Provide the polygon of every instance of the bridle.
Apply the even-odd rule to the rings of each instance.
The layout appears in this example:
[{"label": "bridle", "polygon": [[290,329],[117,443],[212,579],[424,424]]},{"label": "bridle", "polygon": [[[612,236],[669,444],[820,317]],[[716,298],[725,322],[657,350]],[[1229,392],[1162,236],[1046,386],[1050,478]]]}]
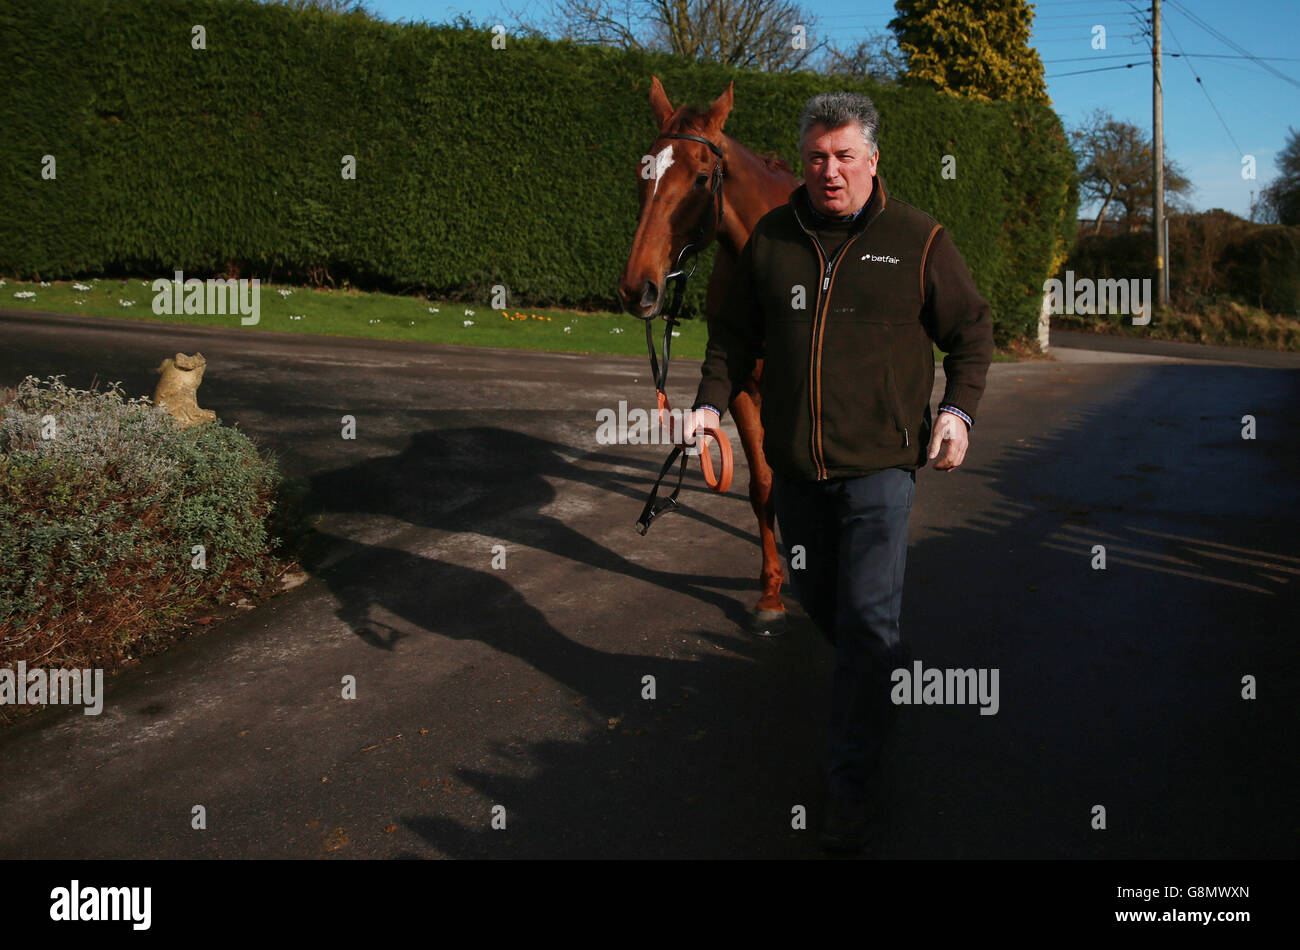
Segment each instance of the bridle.
[{"label": "bridle", "polygon": [[[703,247],[705,228],[711,215],[704,215],[692,241],[683,246],[675,262],[675,269],[665,277],[665,292],[659,302],[668,298],[668,285],[672,285],[672,298],[667,308],[645,318],[646,338],[656,392],[659,424],[662,432],[665,411],[670,411],[666,383],[673,327],[677,326],[687,280],[695,271],[694,258]],[[652,520],[663,511],[677,506],[677,498],[684,476],[687,459],[683,444],[676,444],[660,471],[635,527],[640,535],[645,535]],[[718,493],[726,492],[731,484],[733,472],[732,450],[726,434],[719,429],[704,427],[697,430],[696,440],[699,445],[702,470],[708,489]],[[721,229],[723,214],[722,186],[723,182],[722,153],[720,147],[701,137],[683,133],[660,135],[664,138],[692,140],[707,145],[717,158],[711,176],[711,208],[716,207],[715,236]],[[677,484],[670,496],[656,503],[660,483],[679,455],[681,459]],[[666,320],[662,343],[662,363],[656,358],[652,322],[657,314]],[[705,436],[717,439],[720,451],[720,472],[715,476]],[[690,271],[684,269],[690,260]]]},{"label": "bridle", "polygon": [[[710,178],[711,204],[716,206],[715,235],[721,230],[723,217],[723,197],[722,188],[724,175],[722,163],[723,159],[721,148],[712,142],[701,137],[684,133],[673,133],[661,136],[661,138],[691,140],[705,145],[714,153],[716,160]],[[678,264],[680,269],[681,260],[687,249],[693,247],[696,254],[702,248],[705,225],[708,216],[703,216],[693,242],[684,246],[679,255]]]}]

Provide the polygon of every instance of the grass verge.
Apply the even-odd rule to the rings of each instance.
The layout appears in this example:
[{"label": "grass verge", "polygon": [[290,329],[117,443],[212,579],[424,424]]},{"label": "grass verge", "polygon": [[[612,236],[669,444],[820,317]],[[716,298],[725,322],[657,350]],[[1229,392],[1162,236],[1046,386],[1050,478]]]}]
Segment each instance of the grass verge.
[{"label": "grass verge", "polygon": [[1052,326],[1064,329],[1135,338],[1165,340],[1213,345],[1246,347],[1278,351],[1300,351],[1300,320],[1272,313],[1233,301],[1218,301],[1198,305],[1191,309],[1169,309],[1155,314],[1147,326],[1133,326],[1131,316],[1119,314],[1087,315],[1052,315]]},{"label": "grass verge", "polygon": [[[262,283],[257,325],[244,328],[253,331],[299,333],[576,353],[646,356],[644,321],[626,314],[541,308],[500,311],[415,297],[344,289],[318,289]],[[136,278],[91,279],[42,283],[0,281],[0,305],[18,310],[46,311],[200,326],[241,328],[239,314],[154,314],[152,282]],[[707,327],[702,320],[686,320],[674,332],[672,354],[677,357],[702,360],[707,342]],[[995,354],[995,361],[1013,361],[1026,357],[1027,350]],[[654,321],[655,346],[658,352],[663,330],[662,321]],[[935,348],[936,360],[944,354]]]}]

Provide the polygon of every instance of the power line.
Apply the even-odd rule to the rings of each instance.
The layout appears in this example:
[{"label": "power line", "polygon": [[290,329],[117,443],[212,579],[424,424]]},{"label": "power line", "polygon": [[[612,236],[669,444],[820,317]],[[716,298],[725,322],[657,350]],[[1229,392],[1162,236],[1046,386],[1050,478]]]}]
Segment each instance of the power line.
[{"label": "power line", "polygon": [[[1088,42],[1091,37],[1077,34],[1065,37],[1040,37],[1036,35],[1031,35],[1031,42],[1036,46],[1051,44]],[[1120,34],[1118,35],[1110,35],[1107,39],[1118,39],[1135,38],[1142,34]]]},{"label": "power line", "polygon": [[1109,71],[1132,68],[1132,67],[1146,65],[1145,61],[1138,61],[1138,62],[1087,70],[1082,70],[1070,72],[1053,74],[1044,78],[1052,79],[1098,72]]},{"label": "power line", "polygon": [[1035,23],[1043,20],[1054,20],[1066,19],[1089,20],[1096,22],[1100,17],[1115,16],[1121,15],[1126,11],[1120,10],[1098,10],[1085,13],[1065,14],[1046,16],[1035,15],[1034,20]]},{"label": "power line", "polygon": [[[1206,58],[1236,60],[1246,60],[1250,58],[1238,55],[1191,53],[1182,52],[1176,53],[1167,52],[1163,55],[1172,58],[1185,57],[1189,59]],[[1124,58],[1134,55],[1128,52],[1121,54],[1115,54],[1095,55],[1048,60],[1044,60],[1044,64],[1069,62],[1092,61],[1105,59]],[[1300,58],[1294,57],[1260,57],[1260,59],[1277,61],[1300,62]]]},{"label": "power line", "polygon": [[1043,60],[1044,64],[1053,63],[1079,62],[1131,57],[1135,53],[1123,53],[1121,54],[1115,54],[1097,55],[1065,58],[1049,60]]},{"label": "power line", "polygon": [[1253,61],[1270,73],[1295,87],[1300,88],[1300,82],[1281,72],[1247,50],[1234,42],[1184,7],[1180,0],[1168,0],[1171,6],[1195,24],[1246,58]]},{"label": "power line", "polygon": [[1166,24],[1184,60],[1195,79],[1197,85],[1201,88],[1214,112],[1218,118],[1229,138],[1237,151],[1238,155],[1242,155],[1243,151],[1227,125],[1226,121],[1215,105],[1205,85],[1191,62],[1187,57],[1180,41],[1170,26]]},{"label": "power line", "polygon": [[[1069,32],[1087,35],[1091,34],[1090,28],[1085,23],[1073,24],[1050,24],[1043,27],[1034,26],[1031,30],[1031,35],[1035,35],[1046,32],[1057,33]],[[1092,23],[1096,23],[1095,18]]]},{"label": "power line", "polygon": [[1300,62],[1300,57],[1256,57],[1224,54],[1186,53],[1179,54],[1168,54],[1172,56],[1182,55],[1192,58],[1235,59],[1244,59],[1258,61],[1277,61]]}]

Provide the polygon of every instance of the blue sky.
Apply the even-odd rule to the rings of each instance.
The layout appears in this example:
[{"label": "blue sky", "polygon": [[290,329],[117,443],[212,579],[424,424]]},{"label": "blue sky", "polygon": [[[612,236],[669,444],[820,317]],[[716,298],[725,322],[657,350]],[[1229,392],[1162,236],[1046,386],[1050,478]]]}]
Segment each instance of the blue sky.
[{"label": "blue sky", "polygon": [[[1195,187],[1189,199],[1197,209],[1218,207],[1247,216],[1252,195],[1276,176],[1275,157],[1286,142],[1288,125],[1300,128],[1300,0],[1162,0],[1163,20],[1166,153],[1184,169]],[[1097,107],[1148,130],[1151,126],[1151,56],[1133,11],[1149,7],[1148,0],[1037,0],[1032,43],[1045,63],[1049,95],[1067,127],[1074,126]],[[368,6],[384,19],[446,22],[463,13],[474,22],[516,24],[514,13],[545,20],[548,0],[463,0],[451,3],[422,0],[368,0]],[[823,37],[845,47],[870,31],[883,30],[893,15],[893,0],[824,0],[802,5],[816,14]],[[1256,179],[1242,178],[1242,156],[1255,156]],[[1106,27],[1106,50],[1093,49],[1093,26]],[[1243,51],[1293,81],[1289,82],[1242,55]]]}]

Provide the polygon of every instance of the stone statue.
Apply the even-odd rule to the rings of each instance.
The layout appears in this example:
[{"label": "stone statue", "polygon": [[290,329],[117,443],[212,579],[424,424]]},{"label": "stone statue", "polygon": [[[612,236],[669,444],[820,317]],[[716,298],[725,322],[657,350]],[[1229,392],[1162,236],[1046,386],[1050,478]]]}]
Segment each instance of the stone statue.
[{"label": "stone statue", "polygon": [[197,390],[201,383],[206,364],[205,359],[200,352],[190,356],[178,352],[174,358],[164,359],[157,371],[161,376],[153,396],[154,405],[163,407],[182,427],[204,422],[213,422],[217,419],[215,412],[198,408],[196,400]]}]

